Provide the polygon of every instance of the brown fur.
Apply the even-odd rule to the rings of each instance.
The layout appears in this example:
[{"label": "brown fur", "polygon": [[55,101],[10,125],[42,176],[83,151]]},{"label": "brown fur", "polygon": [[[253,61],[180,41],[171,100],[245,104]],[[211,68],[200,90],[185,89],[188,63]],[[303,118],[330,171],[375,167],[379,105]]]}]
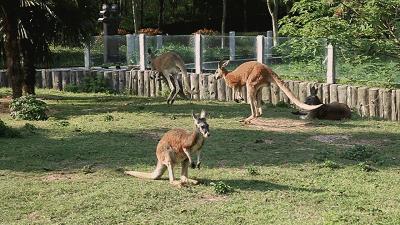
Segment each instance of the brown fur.
[{"label": "brown fur", "polygon": [[[173,129],[164,134],[158,144],[156,149],[157,163],[156,169],[151,173],[146,173],[134,171],[125,171],[125,174],[141,178],[150,179],[159,179],[168,168],[168,171],[170,183],[178,185],[189,183],[194,184],[198,184],[198,181],[194,180],[188,178],[188,168],[190,164],[192,168],[200,168],[200,152],[206,138],[209,136],[208,125],[205,118],[206,113],[203,110],[199,117],[193,115],[196,127],[195,127],[194,131],[190,132],[183,129]],[[181,174],[181,181],[179,182],[175,181],[173,170],[178,163],[181,163],[182,167]],[[197,154],[197,165],[192,161],[191,154]]]},{"label": "brown fur", "polygon": [[249,102],[251,109],[252,115],[245,120],[245,122],[248,122],[254,118],[258,117],[262,114],[261,105],[261,88],[272,82],[276,83],[281,90],[286,94],[291,101],[301,108],[308,110],[312,110],[317,108],[322,105],[312,106],[303,103],[298,100],[290,90],[284,84],[284,83],[272,69],[267,66],[256,61],[252,61],[246,62],[242,64],[234,70],[229,73],[225,68],[230,61],[224,63],[220,62],[219,67],[216,72],[214,76],[218,79],[222,76],[225,80],[226,84],[230,87],[234,89],[234,95],[241,94],[240,89],[246,85],[247,89],[247,94]]},{"label": "brown fur", "polygon": [[192,94],[190,90],[190,85],[189,87],[190,82],[187,75],[187,71],[183,60],[177,53],[173,52],[167,52],[155,57],[149,49],[149,53],[151,58],[150,63],[152,70],[155,70],[162,74],[166,79],[171,90],[171,92],[167,102],[173,104],[176,97],[180,90],[180,85],[176,75],[180,72],[183,74],[184,83],[183,88],[186,95]]},{"label": "brown fur", "polygon": [[332,102],[334,103],[324,104],[320,107],[318,109],[312,110],[303,118],[307,119],[316,119],[335,120],[350,119],[351,117],[351,110],[346,104],[337,102]]}]

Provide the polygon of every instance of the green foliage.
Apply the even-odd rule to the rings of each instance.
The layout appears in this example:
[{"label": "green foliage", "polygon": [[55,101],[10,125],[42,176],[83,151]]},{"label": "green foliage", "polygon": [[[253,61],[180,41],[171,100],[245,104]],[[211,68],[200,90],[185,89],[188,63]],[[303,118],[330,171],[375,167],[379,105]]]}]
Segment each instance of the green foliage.
[{"label": "green foliage", "polygon": [[32,120],[47,120],[48,117],[47,117],[46,113],[47,107],[46,103],[40,100],[36,99],[36,97],[31,95],[27,95],[29,96],[23,96],[19,98],[14,99],[11,103],[10,106],[10,113],[11,117],[15,119]]},{"label": "green foliage", "polygon": [[112,115],[108,114],[104,116],[104,120],[105,122],[109,122],[114,121],[114,117]]},{"label": "green foliage", "polygon": [[157,55],[160,55],[166,52],[173,51],[180,55],[185,62],[194,62],[194,51],[193,47],[179,44],[169,44],[162,47],[162,48],[158,50]]},{"label": "green foliage", "polygon": [[347,159],[357,161],[364,161],[368,159],[374,155],[375,153],[375,152],[363,145],[355,145],[343,151],[341,157]]},{"label": "green foliage", "polygon": [[258,175],[260,174],[259,169],[257,167],[253,166],[248,166],[246,169],[248,174],[253,176]]},{"label": "green foliage", "polygon": [[365,162],[362,162],[356,165],[363,171],[366,172],[375,172],[379,170]]},{"label": "green foliage", "polygon": [[7,138],[11,138],[20,137],[20,133],[13,129],[9,127],[0,119],[0,138],[3,137]]},{"label": "green foliage", "polygon": [[111,93],[115,92],[109,87],[107,80],[104,77],[100,75],[96,75],[96,76],[85,76],[82,83],[78,85],[68,85],[65,87],[65,91],[77,93]]},{"label": "green foliage", "polygon": [[340,167],[340,165],[335,162],[331,160],[325,160],[320,166],[320,167],[325,168],[335,169],[339,169]]},{"label": "green foliage", "polygon": [[210,183],[214,188],[215,193],[221,195],[228,194],[234,191],[234,189],[230,186],[226,184],[222,181],[219,181],[215,183],[214,182]]}]

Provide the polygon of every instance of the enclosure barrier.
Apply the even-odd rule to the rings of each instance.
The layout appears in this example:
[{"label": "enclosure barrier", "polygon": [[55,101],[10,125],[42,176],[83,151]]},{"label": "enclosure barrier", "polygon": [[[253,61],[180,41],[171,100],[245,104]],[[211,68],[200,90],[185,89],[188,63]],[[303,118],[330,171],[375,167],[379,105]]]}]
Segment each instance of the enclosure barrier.
[{"label": "enclosure barrier", "polygon": [[[295,81],[289,80],[284,83],[294,94],[298,98],[303,102],[310,93],[310,88],[314,87],[318,89],[318,97],[325,103],[338,102],[345,103],[363,118],[381,118],[394,121],[400,121],[400,89],[372,88],[346,85]],[[104,79],[108,87],[118,93],[148,97],[157,97],[162,96],[165,91],[169,90],[167,86],[162,84],[162,80],[157,72],[148,70],[108,69],[94,69],[73,68],[69,69],[45,69],[37,70],[36,74],[37,88],[50,88],[58,90],[63,90],[70,85],[79,85],[83,83],[85,77],[91,77],[100,76]],[[197,74],[195,73],[188,73],[191,89],[195,94],[191,97],[196,100],[208,100],[233,101],[233,92],[231,88],[227,87],[223,79],[215,80],[212,74],[206,73]],[[270,86],[265,87],[262,91],[262,98],[264,102],[275,105],[279,102],[291,103],[289,99],[273,82]],[[0,87],[8,87],[9,83],[6,77],[6,70],[0,70]],[[244,86],[243,91],[243,96],[247,102],[246,88]],[[179,77],[183,82],[182,76],[180,73]]]}]

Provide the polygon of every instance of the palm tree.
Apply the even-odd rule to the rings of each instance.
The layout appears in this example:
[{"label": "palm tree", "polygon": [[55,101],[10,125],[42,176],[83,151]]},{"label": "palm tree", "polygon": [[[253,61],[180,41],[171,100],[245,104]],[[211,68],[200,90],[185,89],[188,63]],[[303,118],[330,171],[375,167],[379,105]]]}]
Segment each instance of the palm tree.
[{"label": "palm tree", "polygon": [[22,96],[23,88],[26,94],[34,94],[35,76],[35,65],[42,64],[50,59],[49,48],[49,44],[77,44],[87,42],[89,34],[94,31],[98,10],[99,0],[76,0],[74,1],[66,0],[0,0],[0,35],[4,38],[0,43],[3,43],[3,48],[5,53],[7,72],[13,92],[12,96],[15,98]]}]

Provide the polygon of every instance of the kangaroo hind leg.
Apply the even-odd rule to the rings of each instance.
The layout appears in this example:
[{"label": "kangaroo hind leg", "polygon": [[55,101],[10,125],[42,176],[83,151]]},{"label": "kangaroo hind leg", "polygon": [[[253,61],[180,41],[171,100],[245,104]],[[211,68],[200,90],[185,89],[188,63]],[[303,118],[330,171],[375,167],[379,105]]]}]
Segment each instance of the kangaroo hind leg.
[{"label": "kangaroo hind leg", "polygon": [[182,183],[191,184],[193,184],[196,185],[200,183],[196,180],[190,179],[188,177],[188,171],[189,165],[190,163],[188,159],[187,159],[183,161],[182,162],[182,167],[181,174],[181,178],[180,178]]}]

